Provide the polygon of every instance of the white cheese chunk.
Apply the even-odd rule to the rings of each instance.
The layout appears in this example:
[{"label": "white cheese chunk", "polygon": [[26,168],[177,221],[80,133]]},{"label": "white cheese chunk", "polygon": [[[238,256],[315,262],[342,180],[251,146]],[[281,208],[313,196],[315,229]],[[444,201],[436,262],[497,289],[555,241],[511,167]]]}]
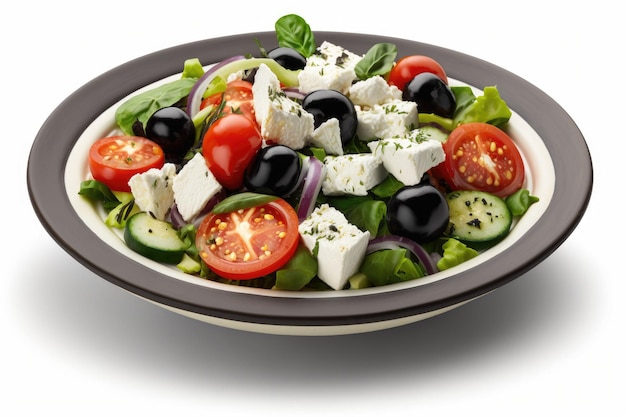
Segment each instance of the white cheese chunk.
[{"label": "white cheese chunk", "polygon": [[357,135],[361,140],[366,141],[377,139],[382,139],[405,136],[408,132],[418,126],[418,117],[417,104],[411,101],[394,100],[380,105],[375,105],[370,108],[363,108],[359,106],[355,106],[358,121],[357,130]]},{"label": "white cheese chunk", "polygon": [[317,49],[315,53],[307,59],[307,62],[304,68],[298,75],[299,85],[299,89],[306,93],[321,89],[332,89],[347,94],[351,84],[356,78],[354,68],[361,59],[360,56],[325,40]]},{"label": "white cheese chunk", "polygon": [[322,183],[322,191],[324,195],[343,195],[347,194],[365,196],[369,190],[384,180],[387,175],[387,172],[382,164],[382,161],[378,155],[365,153],[363,154],[350,154],[338,156],[329,156],[324,159],[326,174]]},{"label": "white cheese chunk", "polygon": [[305,146],[314,129],[314,119],[313,115],[305,111],[300,104],[287,97],[280,87],[280,83],[277,77],[265,64],[261,64],[256,73],[252,90],[253,94],[253,103],[257,121],[261,127],[261,134],[265,140],[281,144],[297,150]]},{"label": "white cheese chunk", "polygon": [[336,155],[343,155],[343,145],[341,139],[341,134],[339,122],[338,118],[331,118],[320,124],[313,132],[309,140],[310,145],[324,149],[327,154]]},{"label": "white cheese chunk", "polygon": [[368,231],[363,232],[355,226],[348,222],[344,215],[338,210],[326,204],[324,204],[314,210],[312,214],[299,225],[299,231],[303,244],[313,253],[317,253],[318,265],[318,277],[335,290],[342,290],[351,276],[358,272],[359,267],[365,255],[370,235]]},{"label": "white cheese chunk", "polygon": [[172,185],[173,180],[176,176],[176,165],[171,163],[167,163],[160,169],[152,168],[142,173],[136,174],[130,178],[129,183],[135,202],[142,211],[151,212],[157,219],[164,220],[172,206],[174,202],[174,195]]},{"label": "white cheese chunk", "polygon": [[377,141],[369,142],[368,145],[374,155],[380,157],[386,170],[405,185],[414,185],[420,182],[425,172],[444,161],[445,155],[441,142],[437,140],[425,140],[421,141],[408,138],[400,138],[398,139],[384,139]]},{"label": "white cheese chunk", "polygon": [[174,179],[172,186],[174,194],[174,200],[178,210],[185,221],[190,221],[196,217],[206,205],[210,199],[222,190],[222,186],[216,179],[209,169],[203,156],[198,152],[192,159],[187,162]]},{"label": "white cheese chunk", "polygon": [[375,76],[364,80],[356,82],[350,87],[348,96],[353,103],[354,104],[363,107],[372,107],[375,105],[380,105],[390,101],[397,101],[402,99],[402,91],[395,86],[390,86],[382,76]]}]

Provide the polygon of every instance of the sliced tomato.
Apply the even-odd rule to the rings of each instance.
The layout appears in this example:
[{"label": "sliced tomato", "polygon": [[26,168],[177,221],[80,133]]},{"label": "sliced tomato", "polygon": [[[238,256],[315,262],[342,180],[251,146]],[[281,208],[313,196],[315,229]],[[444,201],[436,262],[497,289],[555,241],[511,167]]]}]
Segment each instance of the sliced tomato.
[{"label": "sliced tomato", "polygon": [[93,178],[103,183],[113,190],[118,191],[131,191],[128,182],[133,175],[144,172],[152,168],[161,168],[165,162],[165,158],[163,150],[158,144],[146,138],[133,136],[112,136],[99,139],[90,147],[88,163]]},{"label": "sliced tomato", "polygon": [[209,105],[219,105],[224,99],[225,103],[223,111],[225,113],[240,113],[250,118],[256,122],[253,103],[252,83],[244,80],[237,79],[232,81],[227,84],[226,89],[223,93],[216,93],[204,99],[201,104],[201,109],[206,107]]},{"label": "sliced tomato", "polygon": [[210,213],[200,224],[196,236],[196,244],[201,258],[212,271],[225,278],[243,280],[261,277],[279,269],[295,254],[299,240],[297,212],[283,199],[277,199],[268,203],[254,207],[221,214]]},{"label": "sliced tomato", "polygon": [[401,90],[403,90],[406,84],[410,81],[417,75],[426,72],[433,73],[443,80],[447,85],[448,82],[447,74],[441,65],[434,59],[423,55],[409,55],[398,60],[390,72],[388,79],[388,84],[397,86]]},{"label": "sliced tomato", "polygon": [[210,126],[203,138],[202,147],[202,152],[209,168],[219,183],[229,190],[236,190],[242,186],[245,170],[262,144],[262,138],[257,123],[240,114],[232,113],[219,118]]},{"label": "sliced tomato", "polygon": [[441,178],[452,190],[475,190],[484,191],[502,197],[508,196],[521,188],[525,179],[525,167],[520,153],[514,141],[503,131],[497,127],[486,123],[475,122],[460,125],[452,131],[443,146],[446,157],[445,161],[436,167],[433,174]]}]

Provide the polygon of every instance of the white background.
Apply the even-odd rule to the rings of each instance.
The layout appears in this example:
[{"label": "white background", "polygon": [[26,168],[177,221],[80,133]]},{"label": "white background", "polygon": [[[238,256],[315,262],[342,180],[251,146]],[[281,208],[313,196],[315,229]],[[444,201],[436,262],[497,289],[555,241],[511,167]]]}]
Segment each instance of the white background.
[{"label": "white background", "polygon": [[[17,2],[1,16],[2,61],[1,110],[5,189],[2,201],[3,272],[0,279],[1,357],[0,407],[4,415],[25,416],[62,411],[64,415],[128,415],[128,411],[157,415],[186,415],[190,412],[216,416],[287,415],[460,415],[469,412],[495,416],[591,414],[607,405],[622,408],[624,360],[625,277],[623,259],[623,214],[616,200],[623,191],[624,137],[623,44],[626,34],[614,2],[560,2],[561,7],[545,1],[504,2],[500,1],[388,2],[368,8],[365,2],[255,2],[165,1],[135,2],[118,0],[103,2]],[[275,19],[289,12],[303,16],[315,30],[381,34],[430,43],[479,57],[520,75],[555,99],[571,116],[585,136],[595,164],[594,191],[586,215],[567,241],[541,265],[493,293],[452,312],[412,325],[370,334],[320,338],[261,335],[216,327],[176,315],[134,297],[85,269],[53,242],[34,214],[26,188],[26,166],[32,141],[47,117],[65,97],[101,73],[142,55],[187,42],[238,33],[273,30]]]}]

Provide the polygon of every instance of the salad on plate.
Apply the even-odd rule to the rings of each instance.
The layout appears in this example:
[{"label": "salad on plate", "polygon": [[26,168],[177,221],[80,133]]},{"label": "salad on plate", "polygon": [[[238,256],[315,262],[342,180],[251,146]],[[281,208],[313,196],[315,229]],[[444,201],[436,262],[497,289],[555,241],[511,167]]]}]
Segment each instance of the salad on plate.
[{"label": "salad on plate", "polygon": [[527,187],[525,162],[514,140],[505,131],[512,113],[494,85],[478,91],[469,86],[451,84],[444,69],[434,58],[422,55],[399,56],[393,43],[377,43],[361,55],[324,40],[320,42],[304,18],[290,13],[275,22],[277,46],[269,51],[259,44],[257,57],[241,54],[206,67],[193,56],[182,63],[181,77],[126,98],[115,111],[116,131],[91,143],[87,161],[90,176],[82,181],[78,193],[101,210],[103,220],[134,252],[198,277],[227,284],[290,291],[351,290],[419,279],[461,264],[501,241],[537,199]]}]

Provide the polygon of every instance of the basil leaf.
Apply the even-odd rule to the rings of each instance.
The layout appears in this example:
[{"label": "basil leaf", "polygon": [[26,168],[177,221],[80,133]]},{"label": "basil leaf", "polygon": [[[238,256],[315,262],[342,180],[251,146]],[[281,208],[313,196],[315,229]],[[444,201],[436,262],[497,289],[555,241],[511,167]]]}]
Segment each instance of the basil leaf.
[{"label": "basil leaf", "polygon": [[378,236],[385,221],[385,217],[387,212],[387,208],[385,202],[378,200],[371,200],[352,207],[344,213],[346,217],[349,221],[360,229],[369,231],[371,236],[375,237]]},{"label": "basil leaf", "polygon": [[302,17],[294,14],[288,14],[278,19],[275,24],[275,29],[279,47],[288,47],[296,50],[306,58],[314,54],[316,47],[314,36],[310,27]]},{"label": "basil leaf", "polygon": [[317,259],[310,253],[306,247],[300,245],[293,256],[284,267],[276,272],[276,278],[275,289],[288,290],[300,290],[305,286],[317,275],[318,267]]},{"label": "basil leaf", "polygon": [[423,277],[425,274],[420,265],[412,261],[408,256],[408,251],[405,249],[388,249],[374,252],[366,256],[359,270],[359,271],[367,276],[372,285],[376,286],[380,286],[407,281]]},{"label": "basil leaf", "polygon": [[310,147],[310,150],[313,156],[314,157],[319,160],[322,161],[324,161],[325,157],[327,156],[326,151],[322,148]]},{"label": "basil leaf", "polygon": [[362,80],[378,75],[382,76],[388,73],[392,68],[397,55],[397,48],[394,44],[388,43],[379,43],[372,46],[355,67],[355,72],[358,78]]},{"label": "basil leaf", "polygon": [[[468,103],[462,108],[457,110],[454,117],[454,121],[455,127],[463,123],[478,122],[482,122],[491,124],[495,126],[501,126],[508,122],[512,114],[506,102],[500,96],[496,86],[488,86],[483,89],[483,94],[477,97],[472,102]],[[456,96],[459,92],[453,90]]]},{"label": "basil leaf", "polygon": [[463,110],[470,106],[476,99],[471,87],[465,86],[451,86],[450,88],[454,95],[455,96],[456,106],[455,114],[459,114]]},{"label": "basil leaf", "polygon": [[214,206],[212,212],[216,214],[226,213],[258,206],[261,205],[266,204],[277,199],[277,196],[248,192],[235,194],[226,198]]},{"label": "basil leaf", "polygon": [[124,102],[116,111],[115,118],[118,125],[126,135],[133,135],[133,124],[138,121],[144,125],[153,113],[160,108],[171,106],[177,103],[188,96],[191,89],[198,79],[193,78],[182,78],[136,95]]},{"label": "basil leaf", "polygon": [[371,189],[371,192],[378,197],[383,198],[389,198],[404,186],[402,182],[398,180],[392,175],[388,175],[383,181]]},{"label": "basil leaf", "polygon": [[100,181],[94,180],[87,180],[82,182],[81,182],[78,194],[83,196],[94,202],[102,202],[106,211],[114,210],[121,202],[110,189],[110,188]]}]

